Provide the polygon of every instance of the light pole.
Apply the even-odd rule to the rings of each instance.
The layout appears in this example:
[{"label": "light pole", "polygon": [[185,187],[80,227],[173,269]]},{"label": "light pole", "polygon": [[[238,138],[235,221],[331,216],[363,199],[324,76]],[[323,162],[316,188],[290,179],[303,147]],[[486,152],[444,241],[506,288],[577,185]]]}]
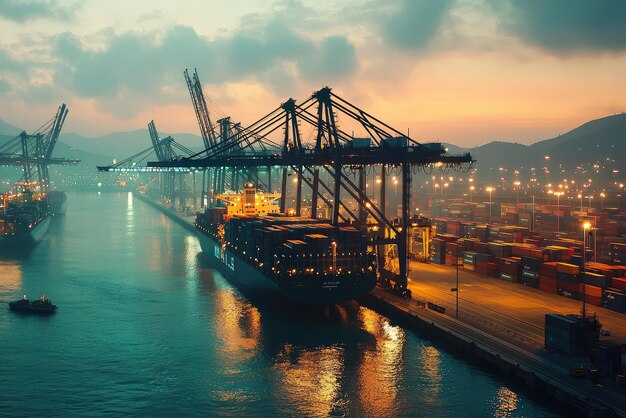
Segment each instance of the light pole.
[{"label": "light pole", "polygon": [[601,203],[601,210],[603,210],[603,206],[604,198],[606,197],[605,193],[601,192],[603,193],[600,193]]},{"label": "light pole", "polygon": [[564,193],[562,192],[554,192],[554,196],[555,194],[557,197],[557,236],[560,232],[560,196]]},{"label": "light pole", "polygon": [[534,232],[535,232],[535,195],[533,195],[533,197],[532,218],[530,224],[530,230]]},{"label": "light pole", "polygon": [[489,222],[491,225],[492,221],[492,193],[494,189],[493,187],[487,187],[486,190],[487,191],[489,192]]},{"label": "light pole", "polygon": [[452,292],[455,292],[456,302],[455,318],[458,319],[459,313],[459,268],[462,264],[462,260],[460,264],[459,259],[459,255],[461,255],[464,253],[458,251],[455,253],[456,259],[456,263],[455,261],[456,269],[456,287],[452,288],[451,289]]},{"label": "light pole", "polygon": [[516,187],[516,205],[519,205],[519,187],[521,183],[519,181],[515,181],[514,184]]},{"label": "light pole", "polygon": [[589,202],[589,211],[590,213],[592,209],[591,202],[591,201],[593,197],[594,196],[590,195],[588,196]]},{"label": "light pole", "polygon": [[473,201],[473,193],[475,189],[475,186],[470,186],[470,203],[474,202]]},{"label": "light pole", "polygon": [[[583,225],[583,261],[580,273],[584,277],[585,268],[586,262],[586,251],[587,235],[587,231],[590,230],[591,226],[590,222],[585,222]],[[583,321],[586,317],[586,287],[583,279],[583,288],[582,303],[583,301],[582,308],[582,313]]]},{"label": "light pole", "polygon": [[580,212],[584,211],[583,210],[583,195],[579,193],[577,197],[580,198],[581,203],[580,206]]}]

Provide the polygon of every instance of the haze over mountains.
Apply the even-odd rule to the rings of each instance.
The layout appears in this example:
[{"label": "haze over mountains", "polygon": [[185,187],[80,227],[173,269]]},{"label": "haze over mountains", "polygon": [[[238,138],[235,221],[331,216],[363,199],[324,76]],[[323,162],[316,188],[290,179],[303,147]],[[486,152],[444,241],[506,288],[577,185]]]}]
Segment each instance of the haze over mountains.
[{"label": "haze over mountains", "polygon": [[[544,167],[554,175],[561,171],[567,176],[577,170],[580,174],[593,169],[594,164],[604,168],[596,176],[608,177],[612,175],[623,176],[623,173],[614,173],[613,170],[620,170],[626,161],[626,114],[622,113],[590,121],[562,135],[529,145],[500,141],[494,141],[474,148],[461,148],[451,144],[447,144],[450,154],[469,152],[477,159],[478,177],[488,179],[498,178],[502,174],[500,168],[510,171],[519,170],[523,173],[533,167],[540,171],[545,171]],[[113,158],[122,159],[150,147],[150,139],[147,128],[128,132],[117,132],[94,138],[85,137],[75,133],[62,134],[54,155],[81,159],[85,164],[96,165],[109,164]],[[202,141],[199,135],[184,133],[182,134],[171,134],[179,143],[195,151],[202,151]],[[20,129],[0,119],[0,143],[20,133]],[[160,132],[160,137],[166,137],[168,133]]]},{"label": "haze over mountains", "polygon": [[551,172],[553,178],[564,178],[557,174],[562,173],[565,177],[570,176],[575,172],[582,174],[593,172],[595,177],[624,179],[623,171],[626,166],[626,114],[622,113],[590,121],[562,135],[537,142],[531,145],[497,141],[469,149],[465,149],[449,146],[450,152],[470,152],[477,160],[478,178],[497,178],[501,167],[509,171],[517,169],[523,172],[535,167],[538,172],[545,167]]}]

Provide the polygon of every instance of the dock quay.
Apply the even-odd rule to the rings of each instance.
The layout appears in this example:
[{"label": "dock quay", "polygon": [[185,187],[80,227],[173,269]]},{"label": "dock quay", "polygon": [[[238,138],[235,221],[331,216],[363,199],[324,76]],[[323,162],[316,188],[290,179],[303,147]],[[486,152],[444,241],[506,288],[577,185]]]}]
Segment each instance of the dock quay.
[{"label": "dock quay", "polygon": [[533,396],[553,402],[559,402],[576,415],[599,417],[617,417],[626,416],[626,390],[617,386],[612,382],[593,383],[587,379],[578,379],[570,376],[570,368],[584,364],[584,360],[565,357],[538,347],[538,340],[529,344],[517,343],[512,340],[504,328],[491,327],[489,323],[479,327],[454,318],[454,305],[435,304],[436,307],[446,307],[444,314],[428,307],[428,300],[419,300],[426,295],[413,292],[413,299],[406,299],[396,295],[385,289],[377,287],[371,294],[359,300],[360,303],[388,317],[394,321],[427,337],[470,361],[478,363],[507,380],[522,384]]},{"label": "dock quay", "polygon": [[153,207],[159,211],[166,215],[179,224],[188,230],[195,233],[195,229],[194,222],[195,216],[187,216],[182,213],[176,211],[175,207],[167,207],[162,204],[158,201],[151,198],[142,193],[134,192],[133,196]]},{"label": "dock quay", "polygon": [[[410,287],[414,299],[406,299],[379,287],[358,302],[386,316],[405,327],[426,336],[452,352],[482,366],[506,380],[521,384],[534,397],[563,404],[573,416],[614,417],[626,416],[626,388],[617,386],[606,378],[598,383],[591,382],[588,378],[578,379],[570,376],[570,369],[581,365],[588,369],[588,362],[581,358],[568,357],[543,349],[543,318],[545,313],[577,313],[579,308],[575,301],[508,282],[495,281],[468,271],[460,271],[460,298],[459,319],[455,318],[454,294],[449,291],[455,280],[455,269],[447,266],[411,262]],[[195,231],[193,217],[164,206],[160,202],[140,193],[132,193],[135,197],[158,210],[190,231]],[[600,308],[595,308],[603,324],[608,324],[616,341],[626,342],[626,325],[622,315]],[[437,312],[433,307],[441,307],[443,312]]]}]

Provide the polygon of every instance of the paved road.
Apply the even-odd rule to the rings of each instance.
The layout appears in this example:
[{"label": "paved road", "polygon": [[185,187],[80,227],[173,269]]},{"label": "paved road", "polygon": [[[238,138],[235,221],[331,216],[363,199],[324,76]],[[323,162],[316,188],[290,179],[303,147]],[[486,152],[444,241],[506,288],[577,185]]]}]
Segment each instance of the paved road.
[{"label": "paved road", "polygon": [[[582,306],[581,302],[514,283],[466,271],[461,268],[459,272],[459,316],[462,321],[472,324],[492,327],[508,335],[507,339],[515,343],[521,343],[539,349],[543,347],[544,337],[544,314],[549,313],[580,313]],[[456,271],[454,267],[412,262],[410,275],[411,281],[409,286],[416,298],[422,298],[438,303],[447,308],[447,313],[454,316],[455,304],[455,294],[449,290],[456,286]],[[611,331],[609,339],[626,344],[626,315],[587,304],[587,312],[597,314],[603,326]]]}]

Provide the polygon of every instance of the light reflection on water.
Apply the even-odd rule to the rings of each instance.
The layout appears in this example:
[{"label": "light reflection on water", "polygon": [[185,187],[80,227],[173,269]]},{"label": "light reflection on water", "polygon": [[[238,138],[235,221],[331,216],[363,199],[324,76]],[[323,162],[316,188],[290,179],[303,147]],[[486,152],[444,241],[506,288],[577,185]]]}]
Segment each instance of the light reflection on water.
[{"label": "light reflection on water", "polygon": [[67,214],[52,225],[49,236],[29,256],[14,260],[0,259],[0,294],[3,299],[14,299],[23,294],[44,291],[60,306],[57,314],[48,318],[24,317],[0,310],[0,353],[4,365],[0,377],[0,411],[22,411],[24,415],[121,415],[168,416],[191,415],[244,416],[551,416],[548,412],[494,379],[456,359],[372,311],[351,303],[327,309],[299,309],[283,302],[249,300],[205,263],[195,236],[143,203],[123,194],[69,194]]}]

